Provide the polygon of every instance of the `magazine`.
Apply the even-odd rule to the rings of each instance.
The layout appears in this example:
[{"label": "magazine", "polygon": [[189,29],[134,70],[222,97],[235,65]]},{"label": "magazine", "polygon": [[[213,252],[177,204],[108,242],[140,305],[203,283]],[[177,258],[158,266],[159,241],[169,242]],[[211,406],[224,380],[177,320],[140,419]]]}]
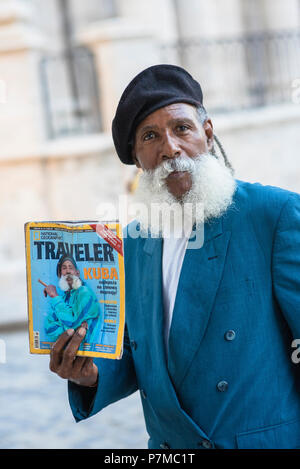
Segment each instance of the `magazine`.
[{"label": "magazine", "polygon": [[28,311],[30,354],[49,354],[52,346],[61,334],[68,329],[76,329],[83,324],[87,329],[86,335],[77,353],[81,356],[120,359],[122,355],[125,317],[125,297],[123,243],[121,225],[117,222],[53,222],[29,222],[25,224]]}]

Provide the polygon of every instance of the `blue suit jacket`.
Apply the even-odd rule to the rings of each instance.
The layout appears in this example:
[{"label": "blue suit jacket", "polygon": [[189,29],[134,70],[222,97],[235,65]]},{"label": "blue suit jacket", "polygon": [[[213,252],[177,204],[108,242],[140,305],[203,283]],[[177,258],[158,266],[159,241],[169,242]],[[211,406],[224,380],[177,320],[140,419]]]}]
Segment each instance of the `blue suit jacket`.
[{"label": "blue suit jacket", "polygon": [[92,391],[69,383],[69,396],[71,408],[77,421],[93,415],[109,404],[140,389],[150,448],[300,448],[300,366],[291,361],[293,338],[300,338],[300,195],[277,188],[239,181],[233,204],[223,216],[205,225],[205,236],[203,248],[186,251],[179,281],[169,339],[168,361],[165,356],[163,336],[162,275],[162,240],[150,238],[125,239],[126,298],[126,313],[127,333],[122,361],[95,359],[99,369],[99,384],[95,396]]}]

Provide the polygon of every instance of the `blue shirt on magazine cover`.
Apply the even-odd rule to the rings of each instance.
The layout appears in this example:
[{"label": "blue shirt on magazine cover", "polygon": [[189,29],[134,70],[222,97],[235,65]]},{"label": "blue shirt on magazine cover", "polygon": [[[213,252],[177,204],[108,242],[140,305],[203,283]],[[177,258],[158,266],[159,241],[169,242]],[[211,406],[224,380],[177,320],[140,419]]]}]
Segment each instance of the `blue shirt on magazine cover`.
[{"label": "blue shirt on magazine cover", "polygon": [[85,342],[93,343],[99,332],[98,322],[101,311],[99,303],[96,296],[92,290],[85,285],[81,285],[78,289],[74,289],[67,291],[61,296],[50,298],[51,310],[48,315],[45,322],[45,330],[48,337],[55,341],[66,330],[71,328],[75,329],[80,326],[84,320],[88,323],[88,330],[86,336]]}]

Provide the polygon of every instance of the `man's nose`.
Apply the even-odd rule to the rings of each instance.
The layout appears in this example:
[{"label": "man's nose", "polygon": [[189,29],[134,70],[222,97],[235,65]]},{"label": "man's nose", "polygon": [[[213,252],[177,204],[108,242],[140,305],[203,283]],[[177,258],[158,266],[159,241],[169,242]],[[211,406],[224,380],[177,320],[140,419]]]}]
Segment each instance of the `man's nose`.
[{"label": "man's nose", "polygon": [[172,159],[177,157],[180,156],[181,152],[180,147],[178,141],[174,136],[170,135],[170,133],[166,132],[163,137],[160,152],[161,159]]}]

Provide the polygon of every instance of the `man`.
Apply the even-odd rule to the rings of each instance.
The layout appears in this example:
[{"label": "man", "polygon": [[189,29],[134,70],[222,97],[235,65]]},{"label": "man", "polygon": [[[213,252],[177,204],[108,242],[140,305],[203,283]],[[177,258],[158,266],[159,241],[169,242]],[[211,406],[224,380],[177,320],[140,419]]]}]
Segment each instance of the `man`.
[{"label": "man", "polygon": [[[200,85],[183,69],[170,65],[158,65],[144,70],[128,86],[121,97],[113,124],[113,136],[117,152],[123,164],[135,164],[143,170],[137,194],[138,200],[149,206],[154,201],[160,208],[177,203],[175,211],[189,203],[193,208],[190,227],[179,237],[166,235],[165,215],[154,220],[142,215],[128,227],[128,233],[140,230],[141,237],[129,236],[125,238],[126,300],[127,331],[123,357],[120,361],[98,360],[81,363],[72,360],[85,333],[84,327],[77,333],[63,334],[52,349],[50,368],[59,375],[69,379],[69,397],[72,410],[77,421],[93,415],[109,404],[140,389],[147,430],[150,436],[149,448],[300,448],[300,418],[299,371],[291,359],[293,338],[300,338],[300,195],[277,188],[235,180],[231,166],[221,146],[222,157],[216,155],[213,126],[204,109]],[[204,245],[193,250],[191,240],[204,227]]]},{"label": "man", "polygon": [[96,296],[90,288],[82,284],[80,277],[80,273],[73,257],[68,255],[64,255],[60,259],[57,265],[57,275],[59,278],[59,287],[64,292],[62,296],[58,295],[55,285],[48,285],[44,290],[44,295],[50,297],[51,311],[46,318],[45,325],[45,331],[48,337],[55,341],[66,330],[79,328],[83,321],[87,331],[85,341],[93,344],[99,333],[100,317],[101,315],[100,306]]}]

